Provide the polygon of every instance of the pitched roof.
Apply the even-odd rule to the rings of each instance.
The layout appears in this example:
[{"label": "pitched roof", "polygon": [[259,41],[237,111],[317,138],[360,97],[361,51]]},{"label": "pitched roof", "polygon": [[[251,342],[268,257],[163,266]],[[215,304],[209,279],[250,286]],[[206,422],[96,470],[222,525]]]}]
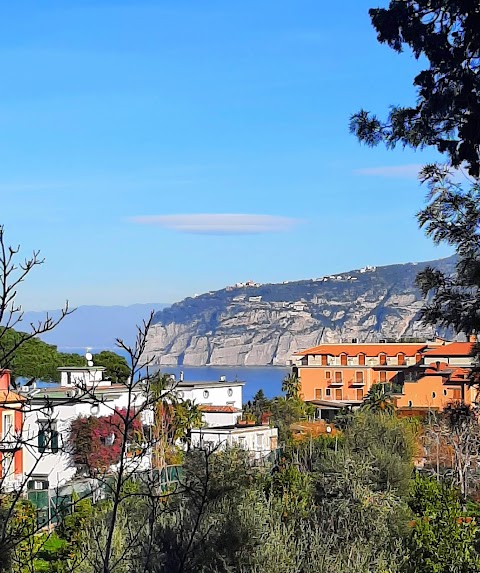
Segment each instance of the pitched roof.
[{"label": "pitched roof", "polygon": [[9,390],[8,391],[2,390],[0,392],[0,408],[3,404],[8,403],[19,403],[24,402],[26,398],[13,391]]},{"label": "pitched roof", "polygon": [[382,353],[392,356],[402,353],[408,356],[413,356],[419,352],[423,351],[427,347],[426,343],[417,344],[411,343],[392,343],[370,344],[325,344],[295,353],[302,356],[312,354],[319,355],[323,354],[337,356],[345,353],[351,356],[355,356],[359,354],[365,354],[368,356],[377,356]]},{"label": "pitched roof", "polygon": [[471,370],[466,368],[457,368],[452,374],[450,378],[451,381],[464,381],[468,379],[471,373]]},{"label": "pitched roof", "polygon": [[198,409],[203,412],[210,413],[237,413],[241,411],[233,406],[229,405],[222,405],[218,406],[212,405],[199,405]]},{"label": "pitched roof", "polygon": [[425,369],[424,374],[425,375],[435,375],[441,373],[443,373],[443,375],[448,375],[446,374],[451,373],[451,371],[448,364],[444,362],[438,362],[438,368],[433,365],[429,365],[429,367]]},{"label": "pitched roof", "polygon": [[471,356],[474,344],[470,342],[453,342],[427,351],[425,354],[426,357],[437,356],[445,357],[448,356]]}]

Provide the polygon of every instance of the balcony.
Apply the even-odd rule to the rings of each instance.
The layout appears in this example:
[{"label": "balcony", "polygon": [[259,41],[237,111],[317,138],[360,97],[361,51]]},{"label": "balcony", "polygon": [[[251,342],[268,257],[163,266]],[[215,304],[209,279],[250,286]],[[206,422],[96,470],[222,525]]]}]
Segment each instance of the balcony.
[{"label": "balcony", "polygon": [[22,445],[21,442],[21,438],[12,435],[8,435],[0,439],[0,452],[10,451],[14,451],[20,449]]},{"label": "balcony", "polygon": [[333,387],[340,387],[344,385],[343,378],[334,378],[329,381],[329,385]]},{"label": "balcony", "polygon": [[365,386],[365,380],[364,378],[360,379],[354,378],[353,379],[349,381],[349,386],[354,387],[360,388]]}]

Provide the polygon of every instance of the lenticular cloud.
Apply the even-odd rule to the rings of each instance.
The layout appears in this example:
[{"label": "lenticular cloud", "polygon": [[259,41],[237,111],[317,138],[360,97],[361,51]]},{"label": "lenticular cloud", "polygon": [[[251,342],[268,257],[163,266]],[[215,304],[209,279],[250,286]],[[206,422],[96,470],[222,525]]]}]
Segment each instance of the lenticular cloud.
[{"label": "lenticular cloud", "polygon": [[185,233],[202,234],[251,234],[281,232],[291,230],[300,220],[292,218],[270,215],[246,214],[177,214],[175,215],[153,215],[132,217],[132,221],[140,224],[155,225]]}]

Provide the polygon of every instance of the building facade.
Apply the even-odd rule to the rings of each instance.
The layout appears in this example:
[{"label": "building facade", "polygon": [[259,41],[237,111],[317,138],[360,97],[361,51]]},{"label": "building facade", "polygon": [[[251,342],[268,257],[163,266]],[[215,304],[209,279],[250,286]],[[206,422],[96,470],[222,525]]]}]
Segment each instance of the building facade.
[{"label": "building facade", "polygon": [[0,467],[1,491],[8,491],[15,488],[21,487],[24,469],[23,464],[24,449],[21,437],[24,424],[24,398],[10,389],[10,371],[1,369],[0,374]]},{"label": "building facade", "polygon": [[298,375],[300,382],[300,392],[303,399],[317,404],[321,408],[332,411],[346,405],[359,405],[374,384],[384,384],[389,391],[393,393],[397,409],[408,414],[419,413],[430,410],[441,410],[449,403],[461,401],[472,405],[477,399],[477,391],[468,383],[473,363],[473,342],[447,342],[438,340],[434,342],[423,343],[339,344],[325,344],[297,353],[292,361],[293,371]]},{"label": "building facade", "polygon": [[354,343],[350,344],[325,344],[299,352],[293,358],[293,369],[298,375],[301,385],[300,394],[305,401],[322,400],[353,404],[361,402],[372,386],[377,383],[386,384],[402,384],[421,362],[424,351],[428,348],[427,344],[410,343],[400,344],[363,344]]}]

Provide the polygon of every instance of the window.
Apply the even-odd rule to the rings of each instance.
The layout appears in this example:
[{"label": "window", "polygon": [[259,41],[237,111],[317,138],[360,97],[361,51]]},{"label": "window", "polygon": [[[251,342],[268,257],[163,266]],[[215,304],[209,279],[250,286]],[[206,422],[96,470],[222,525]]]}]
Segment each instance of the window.
[{"label": "window", "polygon": [[335,390],[335,399],[338,400],[342,400],[343,396],[342,395],[342,390],[343,389],[339,388]]},{"label": "window", "polygon": [[46,451],[50,451],[53,453],[57,453],[59,448],[59,433],[57,430],[57,426],[56,421],[46,420],[39,420],[38,443],[38,448],[40,453],[45,453]]},{"label": "window", "polygon": [[331,378],[331,373],[330,371],[326,371],[325,374],[325,378],[328,380],[332,379]]},{"label": "window", "polygon": [[355,382],[358,383],[363,383],[364,381],[364,375],[363,371],[357,371],[355,374]]},{"label": "window", "polygon": [[443,391],[444,396],[447,396],[447,391],[445,388]]},{"label": "window", "polygon": [[44,490],[48,489],[49,484],[48,480],[48,476],[32,476],[32,480],[28,481],[27,484],[27,489],[30,490]]},{"label": "window", "polygon": [[203,395],[203,396],[206,400],[209,396],[209,392],[208,390],[204,390]]},{"label": "window", "polygon": [[12,452],[4,452],[3,455],[1,464],[2,474],[2,478],[4,483],[13,481],[15,472],[14,471],[14,456]]},{"label": "window", "polygon": [[410,407],[411,409],[412,405],[412,401],[409,401],[408,403],[408,407]]},{"label": "window", "polygon": [[342,372],[338,371],[336,371],[335,374],[335,383],[341,383],[342,381]]},{"label": "window", "polygon": [[321,362],[322,366],[327,366],[328,364],[328,356],[326,355],[321,355]]},{"label": "window", "polygon": [[403,353],[399,353],[397,357],[397,361],[398,365],[404,365],[405,363],[405,355]]},{"label": "window", "polygon": [[356,400],[363,400],[363,388],[362,390],[361,388],[356,390]]},{"label": "window", "polygon": [[432,392],[432,398],[435,398],[436,397],[436,393],[434,392]]},{"label": "window", "polygon": [[14,416],[13,412],[4,412],[2,418],[3,440],[13,441],[15,437],[14,426]]},{"label": "window", "polygon": [[387,372],[385,371],[380,371],[379,374],[379,382],[382,383],[386,383],[387,381]]},{"label": "window", "polygon": [[331,389],[329,388],[327,388],[325,392],[326,397],[331,397]]},{"label": "window", "polygon": [[111,446],[114,444],[115,440],[115,435],[112,431],[112,433],[106,436],[101,436],[100,439],[101,443],[106,446]]},{"label": "window", "polygon": [[322,399],[322,389],[320,388],[316,388],[315,391],[315,399],[319,400]]},{"label": "window", "polygon": [[342,354],[340,358],[340,363],[342,366],[346,366],[347,364],[347,356],[346,354]]},{"label": "window", "polygon": [[462,398],[462,394],[461,389],[456,389],[458,388],[454,389],[453,389],[452,393],[454,401],[455,400],[456,400],[460,401]]},{"label": "window", "polygon": [[365,365],[365,354],[359,354],[358,357],[358,364],[361,365]]},{"label": "window", "polygon": [[233,389],[231,388],[229,388],[227,392],[227,393],[230,398],[233,394]]},{"label": "window", "polygon": [[262,450],[263,448],[263,434],[257,434],[257,450]]},{"label": "window", "polygon": [[380,353],[380,365],[386,365],[387,363],[387,355],[382,353],[381,355]]}]

